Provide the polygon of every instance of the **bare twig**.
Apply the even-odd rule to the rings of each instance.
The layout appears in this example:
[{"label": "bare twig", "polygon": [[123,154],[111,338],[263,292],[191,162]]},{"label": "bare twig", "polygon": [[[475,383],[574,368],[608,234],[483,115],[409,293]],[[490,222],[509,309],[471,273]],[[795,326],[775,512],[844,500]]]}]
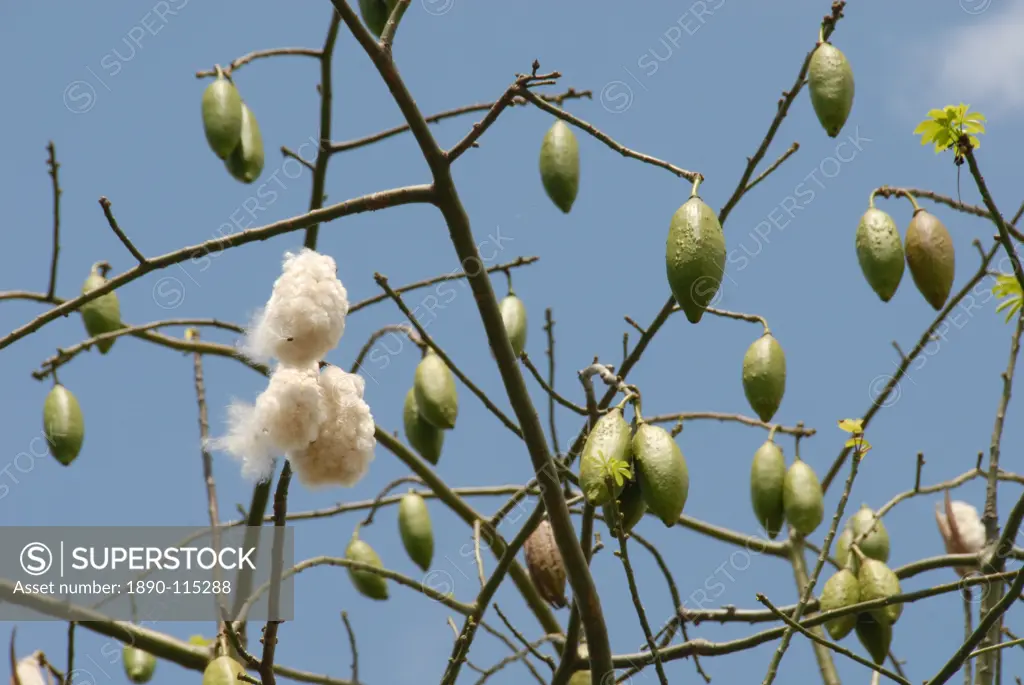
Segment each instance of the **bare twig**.
[{"label": "bare twig", "polygon": [[343,622],[348,636],[352,658],[351,671],[351,680],[355,683],[359,683],[358,674],[358,653],[354,630],[350,623],[347,612],[341,611],[341,618]]},{"label": "bare twig", "polygon": [[712,420],[726,422],[735,422],[754,427],[759,427],[768,430],[774,429],[777,434],[785,434],[810,437],[816,434],[816,429],[812,428],[796,427],[790,427],[777,424],[764,423],[758,419],[736,414],[732,414],[717,412],[685,412],[680,413],[657,415],[644,418],[647,423],[662,423],[683,422],[697,420]]},{"label": "bare twig", "polygon": [[744,189],[744,193],[749,193],[755,187],[781,166],[785,161],[799,150],[799,142],[796,141],[774,162],[770,165],[760,174],[754,179],[750,181]]},{"label": "bare twig", "polygon": [[111,202],[105,197],[100,197],[99,202],[110,227],[125,247],[140,264],[145,264],[147,260],[143,254],[138,250],[119,226],[111,210]]},{"label": "bare twig", "polygon": [[59,177],[58,172],[61,165],[57,162],[54,142],[50,141],[47,147],[48,153],[47,163],[52,181],[53,205],[53,240],[49,282],[46,295],[46,300],[52,300],[55,296],[57,276],[58,258],[60,250],[60,199],[62,192],[59,183]]},{"label": "bare twig", "polygon": [[[548,394],[550,403],[550,416],[553,444],[558,444],[554,426],[553,404],[556,402],[561,405],[582,416],[587,416],[587,410],[572,402],[556,392],[553,387],[546,382],[527,354],[524,352],[520,355],[520,359],[527,368],[544,391]],[[549,369],[551,365],[549,361]]]},{"label": "bare twig", "polygon": [[374,345],[378,340],[386,335],[398,333],[403,333],[414,345],[424,350],[425,344],[414,329],[409,324],[391,324],[384,326],[372,333],[360,351],[349,372],[355,374],[360,370],[365,356],[370,352]]},{"label": "bare twig", "polygon": [[[322,51],[318,49],[289,47],[291,48],[279,48],[255,51],[235,59],[228,66],[221,68],[225,76],[229,76],[236,70],[254,60],[278,56],[305,56],[317,58],[321,57]],[[198,71],[195,75],[197,79],[216,76],[217,72],[216,68],[206,71]]]}]

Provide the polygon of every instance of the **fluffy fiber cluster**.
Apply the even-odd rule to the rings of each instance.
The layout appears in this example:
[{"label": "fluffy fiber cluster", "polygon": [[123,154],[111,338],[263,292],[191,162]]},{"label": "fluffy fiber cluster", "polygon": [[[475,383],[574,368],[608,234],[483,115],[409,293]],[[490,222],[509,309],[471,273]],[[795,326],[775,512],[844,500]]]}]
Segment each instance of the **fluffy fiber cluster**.
[{"label": "fluffy fiber cluster", "polygon": [[252,405],[235,399],[228,408],[228,430],[225,436],[211,441],[211,446],[225,451],[241,461],[243,477],[260,480],[270,477],[275,457],[285,454],[304,486],[353,485],[364,476],[375,452],[375,425],[370,409],[363,399],[365,379],[333,366],[321,368],[318,360],[337,345],[343,333],[348,309],[347,293],[337,276],[334,259],[307,249],[297,254],[286,253],[282,275],[275,281],[272,296],[247,333],[242,349],[253,359],[277,358],[278,362],[267,386]]},{"label": "fluffy fiber cluster", "polygon": [[[985,547],[986,533],[984,525],[981,521],[977,509],[968,503],[960,501],[951,501],[948,491],[943,505],[936,504],[935,517],[948,554],[971,554],[980,552]],[[956,572],[961,576],[968,574],[971,568],[955,568]]]},{"label": "fluffy fiber cluster", "polygon": [[349,306],[346,289],[337,277],[335,259],[305,248],[297,254],[285,253],[282,275],[275,281],[271,297],[264,309],[254,318],[243,344],[243,350],[250,358],[263,361],[275,358],[283,364],[300,367],[318,361],[337,346],[343,334]]}]

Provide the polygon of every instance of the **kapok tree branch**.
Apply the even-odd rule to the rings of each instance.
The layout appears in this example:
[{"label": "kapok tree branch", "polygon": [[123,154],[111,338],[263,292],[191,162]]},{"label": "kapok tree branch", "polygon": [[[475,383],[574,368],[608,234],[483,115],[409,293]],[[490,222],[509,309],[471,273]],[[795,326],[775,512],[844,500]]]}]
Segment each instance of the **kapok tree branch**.
[{"label": "kapok tree branch", "polygon": [[[982,218],[991,219],[992,215],[989,211],[982,207],[961,202],[950,197],[925,189],[902,187],[896,187],[884,185],[872,191],[875,195],[886,198],[894,196],[902,196],[908,194],[916,198],[926,198],[960,212]],[[1007,227],[1011,235],[1018,240],[1024,242],[1024,234],[1014,227],[1020,217],[1019,213]]]},{"label": "kapok tree branch", "polygon": [[52,182],[53,206],[53,239],[49,281],[46,296],[48,300],[53,299],[55,295],[58,261],[60,249],[60,199],[62,192],[59,183],[58,171],[61,164],[57,162],[54,143],[50,141],[47,147],[48,155],[47,164]]},{"label": "kapok tree branch", "polygon": [[[332,118],[332,66],[335,43],[340,26],[340,17],[333,11],[325,43],[320,55],[320,82],[319,86],[320,98],[319,143],[317,156],[314,165],[311,190],[310,211],[320,209],[323,205],[327,169],[330,156],[329,152]],[[314,224],[307,228],[304,245],[310,249],[316,249],[319,224]]]},{"label": "kapok tree branch", "polygon": [[432,203],[434,198],[433,186],[428,185],[418,185],[378,192],[342,202],[301,215],[207,241],[152,258],[110,279],[104,284],[76,298],[68,300],[44,313],[0,339],[0,350],[38,330],[47,324],[78,309],[83,305],[140,278],[148,273],[192,259],[197,255],[223,251],[253,242],[266,240],[273,237],[303,229],[315,224],[332,221],[341,217],[394,206],[418,203]]},{"label": "kapok tree branch", "polygon": [[[490,279],[485,273],[479,272],[468,279],[510,402],[518,419],[534,470],[542,487],[542,497],[558,548],[565,564],[568,578],[580,610],[590,649],[593,678],[598,682],[612,672],[610,644],[598,594],[581,546],[575,535],[568,508],[558,481],[556,468],[547,447],[546,438],[509,341]],[[436,141],[389,55],[376,44],[355,13],[344,0],[332,0],[346,24],[369,57],[391,93],[395,102],[406,119],[428,165],[434,180],[435,202],[445,219],[451,241],[462,264],[482,264],[469,221],[451,175],[450,163]],[[450,675],[452,681],[457,676],[461,661],[451,664]]]}]

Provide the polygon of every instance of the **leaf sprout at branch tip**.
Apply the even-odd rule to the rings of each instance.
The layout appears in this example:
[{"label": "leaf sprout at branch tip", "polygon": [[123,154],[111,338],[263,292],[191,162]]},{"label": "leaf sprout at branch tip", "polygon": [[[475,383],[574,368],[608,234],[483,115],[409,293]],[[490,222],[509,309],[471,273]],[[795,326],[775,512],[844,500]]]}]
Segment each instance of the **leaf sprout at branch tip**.
[{"label": "leaf sprout at branch tip", "polygon": [[863,419],[844,419],[837,422],[840,430],[852,434],[853,437],[846,442],[844,447],[849,448],[854,448],[861,457],[872,448],[869,442],[864,438],[863,423]]},{"label": "leaf sprout at branch tip", "polygon": [[[980,148],[980,142],[974,134],[985,134],[984,122],[987,118],[980,112],[969,112],[970,106],[962,103],[958,105],[948,105],[941,109],[934,109],[928,112],[928,118],[921,122],[913,131],[914,135],[921,135],[921,144],[926,145],[933,142],[936,153],[955,148],[961,136],[967,133],[972,148]],[[957,149],[955,153],[958,162],[962,157],[962,153]]]},{"label": "leaf sprout at branch tip", "polygon": [[997,313],[1007,308],[1006,323],[1021,309],[1023,292],[1020,285],[1013,274],[999,274],[996,278],[996,282],[992,288],[993,294],[998,298],[1006,298],[996,308]]}]

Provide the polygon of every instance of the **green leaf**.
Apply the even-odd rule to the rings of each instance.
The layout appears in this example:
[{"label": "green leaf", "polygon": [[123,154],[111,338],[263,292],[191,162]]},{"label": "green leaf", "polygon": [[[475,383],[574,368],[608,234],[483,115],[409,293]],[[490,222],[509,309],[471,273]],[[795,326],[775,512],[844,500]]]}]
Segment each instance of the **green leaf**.
[{"label": "green leaf", "polygon": [[996,279],[996,283],[992,286],[992,291],[995,296],[1003,300],[996,308],[997,313],[1006,309],[1007,313],[1005,321],[1008,323],[1013,316],[1019,311],[1024,303],[1024,299],[1021,288],[1014,275],[1010,274],[999,274]]},{"label": "green leaf", "polygon": [[863,419],[845,419],[838,421],[839,430],[857,435],[863,434]]}]

